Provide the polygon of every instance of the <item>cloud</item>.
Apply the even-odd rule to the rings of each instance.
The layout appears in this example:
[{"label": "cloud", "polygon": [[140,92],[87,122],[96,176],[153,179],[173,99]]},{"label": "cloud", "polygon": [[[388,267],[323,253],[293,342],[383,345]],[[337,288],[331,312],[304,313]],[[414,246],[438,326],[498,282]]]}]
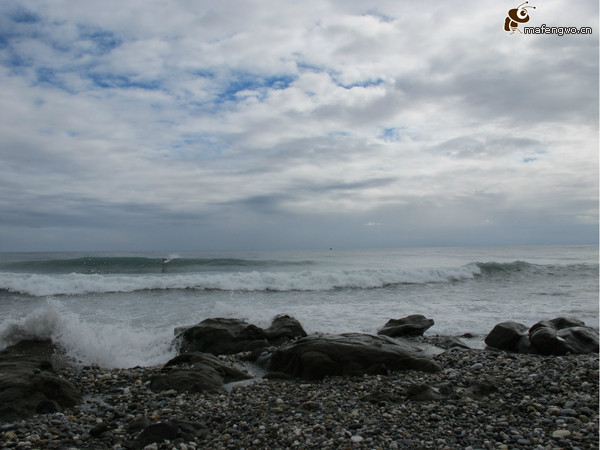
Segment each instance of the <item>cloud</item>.
[{"label": "cloud", "polygon": [[[215,4],[147,1],[84,3],[35,1],[3,2],[0,6],[0,77],[3,110],[0,114],[0,221],[13,249],[35,244],[37,238],[15,228],[52,229],[53,248],[60,249],[74,232],[94,229],[103,246],[122,245],[118,230],[130,237],[136,224],[148,224],[135,245],[151,245],[165,227],[178,230],[168,245],[241,246],[245,235],[257,246],[292,245],[310,246],[310,240],[339,248],[336,237],[346,245],[421,245],[469,242],[469,230],[485,223],[480,242],[496,243],[498,227],[505,226],[506,241],[521,239],[518,223],[538,223],[549,242],[560,242],[569,222],[577,234],[583,221],[589,226],[581,241],[597,240],[590,218],[597,217],[598,155],[598,41],[592,36],[508,36],[502,28],[506,7],[452,2],[415,9],[410,2],[222,2]],[[531,19],[551,24],[586,26],[598,13],[597,4],[574,8],[562,0],[541,4]],[[406,240],[397,240],[394,226],[405,231]],[[362,235],[369,228],[378,230],[378,237]],[[211,238],[193,241],[198,232]]]}]

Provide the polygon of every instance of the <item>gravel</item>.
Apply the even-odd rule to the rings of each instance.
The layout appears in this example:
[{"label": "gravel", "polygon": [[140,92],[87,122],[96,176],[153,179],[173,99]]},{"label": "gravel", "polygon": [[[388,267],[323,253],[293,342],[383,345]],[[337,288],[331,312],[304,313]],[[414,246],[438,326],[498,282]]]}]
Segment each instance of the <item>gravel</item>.
[{"label": "gravel", "polygon": [[[97,367],[69,367],[58,371],[81,390],[85,400],[78,407],[58,413],[37,415],[28,420],[0,425],[0,448],[99,449],[115,448],[178,449],[208,448],[263,449],[306,448],[391,449],[499,449],[599,448],[598,414],[599,382],[597,354],[554,356],[526,355],[479,349],[452,348],[434,357],[445,369],[437,374],[405,371],[384,375],[346,378],[334,377],[317,382],[295,381],[260,378],[227,386],[229,394],[179,394],[173,390],[154,393],[149,388],[148,379],[162,368],[105,369]],[[436,336],[416,340],[444,347],[445,340]],[[161,440],[155,436],[169,436],[169,440]]]}]

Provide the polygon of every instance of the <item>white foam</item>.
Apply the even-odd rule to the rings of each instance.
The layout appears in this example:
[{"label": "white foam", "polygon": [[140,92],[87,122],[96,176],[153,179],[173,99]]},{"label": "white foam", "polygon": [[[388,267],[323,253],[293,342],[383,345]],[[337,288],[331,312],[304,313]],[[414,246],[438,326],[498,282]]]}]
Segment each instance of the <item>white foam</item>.
[{"label": "white foam", "polygon": [[68,356],[83,364],[125,368],[137,366],[149,366],[164,363],[176,353],[171,347],[172,329],[166,329],[162,332],[155,330],[134,329],[126,323],[108,324],[82,320],[79,315],[65,310],[61,303],[54,299],[48,299],[44,305],[23,318],[8,320],[0,324],[0,349],[24,339],[49,339],[64,350]]},{"label": "white foam", "polygon": [[443,269],[416,269],[410,270],[372,269],[349,271],[337,271],[261,272],[257,271],[213,274],[166,274],[120,275],[82,274],[77,273],[54,275],[0,273],[0,289],[37,296],[76,295],[93,293],[130,292],[145,290],[187,289],[237,291],[308,291],[331,290],[341,288],[358,288],[362,289],[377,288],[395,284],[409,283],[439,283],[472,278],[481,271],[474,263],[457,268]]}]

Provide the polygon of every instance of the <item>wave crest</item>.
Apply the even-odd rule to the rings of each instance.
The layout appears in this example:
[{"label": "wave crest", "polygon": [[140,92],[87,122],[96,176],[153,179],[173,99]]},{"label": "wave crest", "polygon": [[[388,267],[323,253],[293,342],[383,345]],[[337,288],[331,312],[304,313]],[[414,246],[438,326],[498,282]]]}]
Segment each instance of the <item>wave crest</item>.
[{"label": "wave crest", "polygon": [[117,276],[93,274],[88,275],[75,273],[54,275],[34,274],[0,273],[0,288],[7,291],[35,296],[76,295],[95,293],[130,292],[147,290],[187,289],[237,291],[314,291],[340,289],[369,289],[401,284],[414,284],[448,282],[472,278],[481,271],[476,265],[469,265],[458,268],[446,269],[385,270],[380,269],[349,271],[331,271],[263,272],[259,271],[209,274],[181,274],[145,275],[136,276],[122,275]]}]

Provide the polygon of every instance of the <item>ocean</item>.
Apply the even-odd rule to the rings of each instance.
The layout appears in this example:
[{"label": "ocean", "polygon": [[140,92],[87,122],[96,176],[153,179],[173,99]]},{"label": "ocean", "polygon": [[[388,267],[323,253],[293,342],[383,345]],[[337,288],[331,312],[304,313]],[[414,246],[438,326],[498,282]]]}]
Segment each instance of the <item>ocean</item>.
[{"label": "ocean", "polygon": [[161,253],[153,252],[53,253],[0,253],[0,349],[24,339],[50,339],[72,358],[82,364],[124,368],[162,364],[176,354],[172,344],[174,328],[194,324],[211,317],[234,317],[266,328],[277,314],[288,314],[298,319],[308,333],[376,332],[390,319],[419,313],[435,320],[435,324],[425,335],[451,335],[474,334],[468,345],[483,347],[483,339],[496,323],[510,319],[530,326],[540,320],[561,316],[574,317],[597,329],[599,317],[598,246],[537,246],[533,247],[339,250],[333,249],[289,251],[198,252]]}]

